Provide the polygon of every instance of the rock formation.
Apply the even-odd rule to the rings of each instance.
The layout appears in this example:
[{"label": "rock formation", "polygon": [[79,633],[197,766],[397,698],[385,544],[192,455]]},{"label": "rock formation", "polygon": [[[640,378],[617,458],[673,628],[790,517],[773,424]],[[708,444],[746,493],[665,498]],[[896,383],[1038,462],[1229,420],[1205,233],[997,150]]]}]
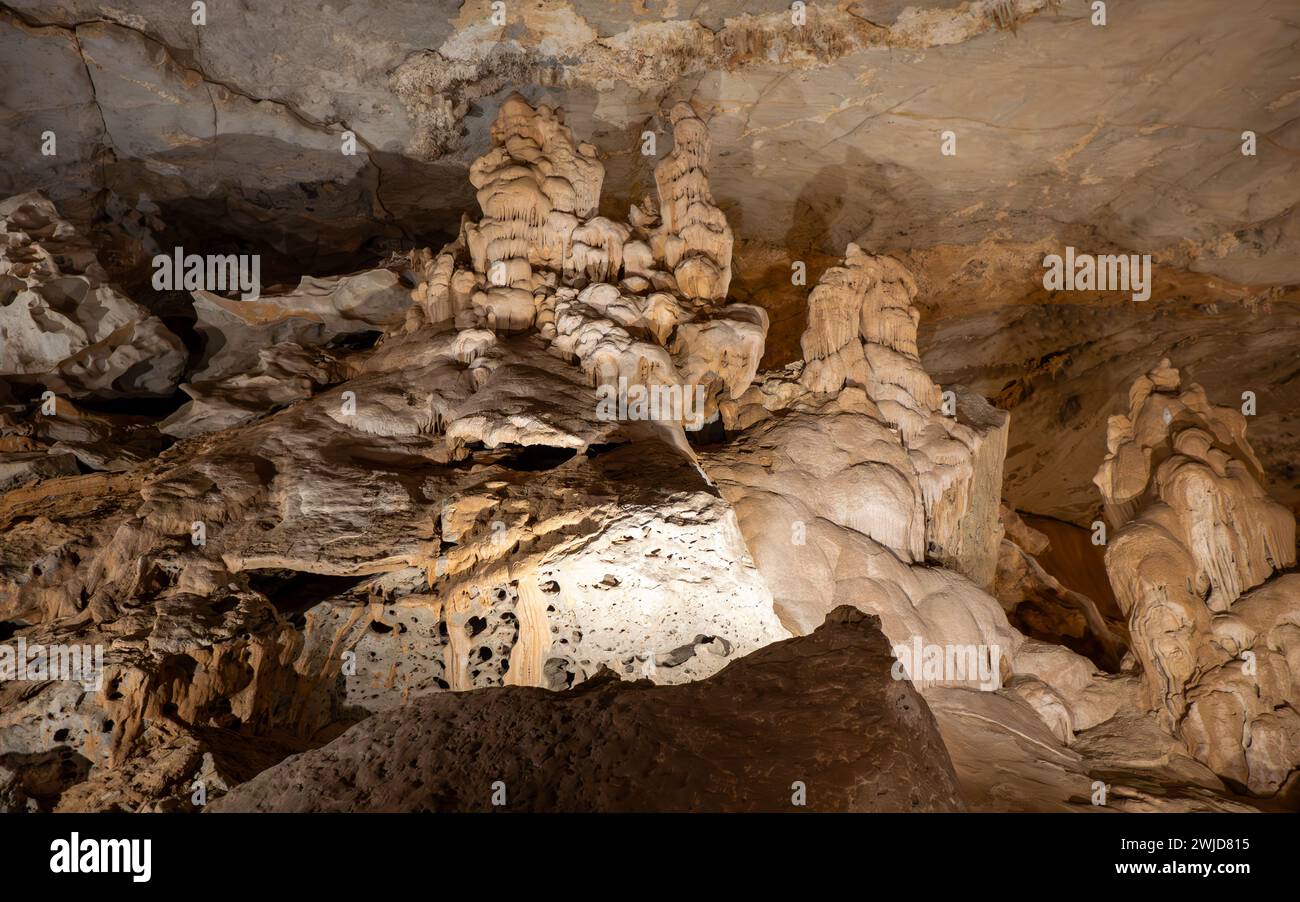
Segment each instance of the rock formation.
[{"label": "rock formation", "polygon": [[[238,301],[196,291],[199,328],[209,339],[185,389],[193,401],[157,425],[85,413],[64,399],[51,415],[24,409],[6,421],[17,456],[2,514],[7,541],[0,587],[0,620],[22,625],[23,641],[106,644],[102,686],[91,694],[67,694],[56,681],[6,707],[0,754],[25,758],[55,755],[61,747],[83,762],[66,782],[10,792],[16,805],[130,808],[173,805],[201,769],[215,767],[228,785],[240,771],[211,730],[235,731],[261,748],[277,736],[291,748],[320,741],[357,718],[432,693],[507,685],[567,689],[603,669],[671,684],[704,678],[732,660],[786,636],[730,508],[695,465],[683,428],[705,408],[689,406],[682,380],[708,368],[713,402],[747,385],[762,351],[763,317],[690,303],[664,272],[658,290],[591,280],[596,270],[571,265],[576,252],[590,264],[594,247],[549,230],[558,215],[589,217],[598,199],[599,165],[574,149],[557,113],[518,102],[503,112],[480,186],[485,216],[441,254],[414,253],[406,262],[424,276],[408,299],[393,269],[304,283],[294,292]],[[665,413],[606,415],[597,389],[673,386],[678,407]],[[389,332],[377,349],[330,346],[333,338],[379,327]],[[525,292],[521,317],[498,316],[497,289]],[[75,460],[103,473],[61,481],[32,481],[77,470]],[[613,252],[598,274],[619,281],[621,256]],[[755,337],[729,345],[728,317]],[[167,779],[148,762],[170,748]],[[538,309],[554,314],[550,328],[532,329]],[[148,790],[121,775],[149,770]],[[187,439],[164,451],[166,434]]]},{"label": "rock formation", "polygon": [[714,204],[708,179],[711,144],[708,128],[687,103],[677,103],[670,112],[674,143],[673,150],[654,168],[658,197],[658,228],[654,229],[649,243],[654,259],[673,275],[679,289],[685,297],[713,300],[726,298],[731,279],[732,233],[725,216]]},{"label": "rock formation", "polygon": [[[720,21],[716,32],[671,13],[627,47],[574,19],[546,45],[557,74],[527,86],[535,62],[506,28],[488,71],[477,31],[460,23],[445,56],[412,50],[386,69],[410,123],[386,121],[372,92],[355,131],[314,97],[283,104],[208,81],[198,67],[222,51],[172,58],[189,38],[98,20],[49,27],[0,9],[0,47],[70,40],[106,132],[122,135],[96,215],[28,193],[0,203],[0,665],[33,655],[25,677],[0,679],[0,810],[192,811],[196,783],[221,810],[489,809],[499,779],[511,807],[529,810],[787,810],[805,789],[811,810],[1252,810],[1293,805],[1300,759],[1300,622],[1293,514],[1266,494],[1264,459],[1245,440],[1245,416],[1217,406],[1166,362],[1135,384],[1097,476],[1110,534],[1103,565],[1082,527],[1088,520],[1069,434],[1104,415],[1115,366],[1070,389],[1072,361],[1151,354],[1151,341],[1074,339],[1068,353],[1052,350],[1071,326],[1120,316],[1100,301],[1002,297],[1018,279],[1002,243],[954,251],[944,225],[917,239],[892,207],[927,209],[928,188],[898,166],[853,158],[800,175],[764,168],[792,119],[736,118],[726,78],[661,94],[700,58],[744,74],[761,58],[808,70],[800,116],[824,126],[852,107],[872,106],[848,132],[889,111],[856,89],[819,113],[830,62],[867,49],[958,46],[988,32],[984,3],[879,24],[814,7],[806,31],[785,35],[786,12]],[[264,254],[269,286],[247,293],[140,278],[160,242],[188,243],[208,202],[171,193],[211,163],[194,148],[224,139],[227,165],[257,161],[262,141],[312,149],[246,180],[212,220]],[[997,222],[1025,259],[1055,247],[991,201],[944,215]],[[596,110],[563,89],[576,72],[626,102],[626,81],[663,108]],[[131,143],[166,121],[169,97],[186,112],[167,149]],[[455,144],[464,122],[465,157],[407,168],[401,139],[435,157]],[[1006,348],[1007,332],[1035,349],[1031,364],[970,363]],[[1157,229],[1118,202],[1108,241]],[[755,95],[790,112],[783,72]],[[1229,286],[1242,330],[1258,292]],[[659,152],[632,150],[623,128],[668,142]],[[65,673],[43,650],[73,648],[81,673]],[[1154,296],[1149,321],[1186,329]],[[1085,135],[1061,151],[1059,172],[1093,140]],[[435,190],[456,213],[418,214]],[[799,207],[846,208],[822,222]],[[147,72],[121,67],[151,47]],[[187,107],[196,89],[209,99],[200,118]]]},{"label": "rock formation", "polygon": [[[806,364],[768,375],[731,405],[731,425],[745,428],[724,450],[704,452],[701,463],[736,507],[755,558],[773,588],[783,620],[799,633],[813,628],[831,607],[845,602],[866,605],[883,618],[885,633],[898,642],[917,634],[941,642],[966,641],[1010,648],[1005,615],[975,586],[991,584],[1000,532],[996,511],[1007,417],[973,396],[952,394],[953,416],[941,415],[942,394],[920,366],[915,347],[917,312],[907,304],[915,287],[897,261],[869,256],[851,244],[843,267],[830,268],[809,295],[809,326],[804,336]],[[960,590],[969,585],[969,604],[937,604],[934,597]],[[926,562],[953,567],[950,573],[927,568]],[[938,625],[946,619],[955,630]]]},{"label": "rock formation", "polygon": [[309,396],[317,390],[344,381],[346,348],[337,351],[332,345],[353,336],[379,333],[403,319],[410,305],[409,291],[402,286],[400,274],[386,268],[327,279],[304,277],[294,291],[262,295],[256,299],[226,298],[203,289],[192,293],[197,329],[204,338],[204,355],[187,381],[179,386],[192,400],[159,424],[160,432],[182,438],[231,426]]},{"label": "rock formation", "polygon": [[[1006,445],[1007,417],[970,393],[960,398],[954,390],[946,399],[919,362],[916,340],[919,312],[910,304],[917,291],[914,279],[896,260],[865,255],[856,245],[850,245],[843,266],[829,268],[809,296],[808,326],[801,340],[806,364],[800,382],[815,393],[838,393],[845,384],[862,388],[881,422],[898,434],[910,460],[920,491],[926,523],[925,553],[965,573],[984,588],[992,584],[994,551],[1001,538],[996,509],[1001,487],[1000,477]],[[909,558],[918,560],[921,551],[913,540]]]},{"label": "rock formation", "polygon": [[[535,109],[517,94],[507,101],[491,131],[493,147],[470,167],[483,219],[463,221],[460,237],[436,255],[419,251],[412,261],[418,283],[404,331],[452,320],[457,328],[477,327],[500,333],[536,330],[555,354],[576,363],[596,387],[616,394],[621,404],[638,391],[678,400],[678,413],[641,419],[686,422],[692,430],[717,417],[718,405],[743,392],[751,383],[763,354],[767,319],[760,307],[724,303],[729,280],[732,237],[724,216],[711,202],[707,173],[708,131],[689,105],[679,103],[671,112],[676,145],[656,169],[659,201],[645,206],[665,211],[655,216],[633,205],[629,224],[596,215],[604,172],[592,145],[576,143],[560,112],[544,105]],[[701,390],[704,402],[693,419],[679,409]]]},{"label": "rock formation", "polygon": [[173,391],[187,357],[181,343],[158,319],[111,287],[90,243],[40,194],[21,194],[0,202],[0,376],[67,396],[108,398],[168,395]]},{"label": "rock formation", "polygon": [[1261,468],[1246,438],[1246,418],[1237,410],[1211,405],[1201,385],[1183,385],[1179,371],[1166,359],[1132,384],[1128,413],[1111,417],[1108,426],[1108,453],[1096,476],[1112,533],[1105,564],[1132,635],[1134,651],[1143,667],[1144,698],[1164,729],[1181,736],[1194,756],[1222,777],[1257,794],[1275,793],[1300,763],[1300,716],[1293,706],[1300,684],[1300,630],[1294,621],[1300,606],[1300,582],[1294,574],[1274,575],[1296,563],[1295,517],[1265,493]]},{"label": "rock formation", "polygon": [[[1122,13],[1123,28],[1143,42],[1117,41],[1115,25],[1079,27],[1090,10],[1050,0],[918,0],[859,10],[831,0],[806,0],[807,23],[793,28],[790,1],[606,4],[583,0],[508,5],[506,26],[494,27],[490,1],[389,4],[360,0],[336,7],[234,6],[197,28],[170,1],[134,0],[127,11],[84,0],[15,0],[0,11],[0,57],[13,62],[11,118],[0,140],[0,196],[41,188],[81,230],[107,219],[133,230],[144,222],[254,243],[293,262],[292,276],[344,272],[371,265],[370,248],[407,250],[414,237],[454,233],[464,212],[478,215],[468,169],[489,143],[491,125],[514,90],[565,113],[565,124],[604,152],[604,195],[624,202],[650,192],[671,136],[654,114],[685,98],[711,126],[710,192],[736,233],[731,298],[764,306],[772,321],[764,370],[799,359],[807,288],[790,285],[789,262],[805,261],[813,284],[825,255],[840,255],[849,241],[899,258],[918,280],[924,317],[920,344],[930,376],[943,385],[961,383],[1012,411],[1004,494],[1015,507],[1085,526],[1093,519],[1092,474],[1105,451],[1104,418],[1135,374],[1166,354],[1213,392],[1252,389],[1267,412],[1252,425],[1252,443],[1270,474],[1282,474],[1297,457],[1300,413],[1291,401],[1287,350],[1300,342],[1299,159],[1294,153],[1295,55],[1288,35],[1300,16],[1291,0],[1264,0],[1246,7],[1213,0],[1151,0]],[[1153,253],[1156,283],[1149,302],[1134,304],[1122,293],[1050,293],[1042,289],[1042,258],[1068,244],[1102,253]],[[1300,478],[1275,476],[1272,494],[1293,509],[1300,503]],[[1062,79],[1043,77],[1042,58],[1028,44],[1067,68]],[[954,155],[943,153],[941,119],[953,123]],[[648,130],[661,146],[649,159],[639,150]],[[45,131],[58,135],[57,155],[43,152]],[[1215,48],[1209,72],[1201,68],[1204,47]],[[344,40],[359,29],[374,40]]]}]

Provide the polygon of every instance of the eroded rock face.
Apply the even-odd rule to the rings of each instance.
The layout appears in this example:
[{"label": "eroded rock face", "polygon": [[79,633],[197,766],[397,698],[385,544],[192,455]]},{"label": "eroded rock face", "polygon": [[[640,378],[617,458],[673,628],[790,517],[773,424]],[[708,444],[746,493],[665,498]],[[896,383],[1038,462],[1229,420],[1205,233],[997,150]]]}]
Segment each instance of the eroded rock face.
[{"label": "eroded rock face", "polygon": [[[732,659],[785,636],[728,506],[679,453],[665,444],[615,443],[612,427],[594,421],[595,396],[577,374],[525,338],[521,347],[497,346],[488,333],[444,333],[439,342],[422,333],[391,345],[356,379],[265,419],[198,437],[131,472],[43,482],[5,496],[2,620],[21,625],[27,642],[83,642],[106,646],[104,682],[98,690],[63,698],[56,682],[5,708],[11,730],[30,721],[33,733],[6,751],[16,755],[46,754],[53,743],[78,750],[93,782],[154,752],[159,720],[196,761],[206,752],[228,768],[230,752],[206,742],[212,728],[258,747],[279,734],[300,746],[357,717],[432,692],[509,684],[567,688],[606,666],[623,675],[675,682],[706,676]],[[196,771],[182,768],[157,793],[74,794],[78,805],[135,809],[165,803]],[[519,389],[540,379],[562,395],[530,400]],[[346,412],[342,391],[355,392],[356,412]]]},{"label": "eroded rock face", "polygon": [[182,344],[155,316],[114,289],[88,241],[81,237],[46,198],[36,193],[13,196],[0,203],[0,376],[40,386],[58,394],[105,398],[171,395],[188,357]]},{"label": "eroded rock face", "polygon": [[1297,629],[1293,621],[1300,604],[1294,574],[1273,576],[1275,572],[1295,565],[1295,521],[1291,513],[1268,497],[1261,485],[1262,473],[1245,435],[1247,421],[1238,410],[1210,405],[1200,385],[1183,385],[1178,371],[1166,359],[1131,388],[1129,413],[1110,418],[1107,456],[1096,476],[1113,534],[1106,555],[1106,566],[1119,603],[1129,619],[1134,650],[1143,667],[1145,699],[1165,729],[1182,737],[1194,755],[1218,774],[1260,795],[1276,792],[1300,761],[1300,717],[1290,703],[1297,697]]},{"label": "eroded rock face", "polygon": [[193,291],[194,326],[204,340],[203,354],[180,389],[192,399],[158,425],[161,432],[180,439],[228,427],[307,397],[346,378],[347,341],[360,340],[363,345],[404,319],[410,304],[409,291],[398,272],[382,267],[351,275],[327,278],[304,277],[293,291],[268,293],[253,299],[228,298],[209,291]]},{"label": "eroded rock face", "polygon": [[[508,811],[962,811],[950,764],[926,705],[908,683],[890,678],[892,658],[874,619],[850,607],[838,608],[814,634],[769,645],[705,680],[668,688],[602,677],[564,694],[521,688],[427,698],[395,713],[376,715],[326,746],[278,765],[228,794],[213,811],[491,811],[498,780]],[[813,738],[829,727],[821,700],[830,698],[839,744],[833,748]],[[802,786],[807,805],[794,807]]]},{"label": "eroded rock face", "polygon": [[401,320],[410,304],[407,288],[403,287],[398,273],[385,269],[375,269],[352,275],[327,278],[304,277],[293,291],[263,294],[252,300],[226,298],[209,291],[195,292],[193,298],[198,330],[205,339],[204,354],[191,376],[194,382],[207,382],[249,372],[255,366],[262,351],[278,343],[289,342],[305,347],[319,346],[344,336],[369,332],[379,333]]}]

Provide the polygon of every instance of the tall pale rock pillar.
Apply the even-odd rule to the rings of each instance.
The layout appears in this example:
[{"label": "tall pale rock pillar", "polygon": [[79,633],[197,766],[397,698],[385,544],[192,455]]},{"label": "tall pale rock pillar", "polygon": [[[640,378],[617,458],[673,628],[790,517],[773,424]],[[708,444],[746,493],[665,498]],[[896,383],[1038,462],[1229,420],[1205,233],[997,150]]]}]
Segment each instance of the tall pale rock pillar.
[{"label": "tall pale rock pillar", "polygon": [[733,234],[722,211],[714,205],[708,178],[711,143],[707,126],[687,103],[677,103],[670,112],[675,147],[655,168],[661,226],[650,242],[655,255],[674,276],[680,292],[688,298],[720,300],[726,297],[730,283]]},{"label": "tall pale rock pillar", "polygon": [[896,431],[910,459],[921,492],[926,521],[925,556],[963,573],[985,589],[992,585],[1001,533],[998,512],[1009,415],[959,386],[948,396],[931,380],[920,361],[917,345],[918,310],[911,303],[918,289],[912,276],[896,259],[868,254],[850,243],[842,266],[829,268],[809,294],[808,326],[800,340],[807,363],[800,381],[812,392],[836,394],[848,386],[864,391],[879,418]]},{"label": "tall pale rock pillar", "polygon": [[1134,650],[1142,665],[1148,706],[1158,713],[1162,726],[1184,740],[1192,754],[1221,776],[1254,793],[1274,793],[1300,761],[1300,716],[1288,702],[1300,689],[1300,576],[1274,574],[1295,564],[1295,518],[1263,490],[1261,468],[1245,437],[1246,418],[1235,409],[1211,405],[1200,385],[1183,385],[1179,372],[1165,359],[1147,375],[1137,379],[1130,392],[1129,413],[1109,418],[1107,455],[1094,480],[1101,491],[1111,534],[1105,565],[1119,604],[1129,620]]},{"label": "tall pale rock pillar", "polygon": [[534,269],[591,271],[590,276],[604,278],[621,266],[621,246],[627,232],[595,215],[605,172],[592,145],[576,143],[559,110],[543,105],[534,109],[518,93],[508,98],[492,128],[493,147],[472,164],[469,175],[484,215],[477,224],[465,224],[464,237],[480,289],[472,295],[473,308],[490,328],[517,332],[532,326],[536,317],[535,293],[546,283]]}]

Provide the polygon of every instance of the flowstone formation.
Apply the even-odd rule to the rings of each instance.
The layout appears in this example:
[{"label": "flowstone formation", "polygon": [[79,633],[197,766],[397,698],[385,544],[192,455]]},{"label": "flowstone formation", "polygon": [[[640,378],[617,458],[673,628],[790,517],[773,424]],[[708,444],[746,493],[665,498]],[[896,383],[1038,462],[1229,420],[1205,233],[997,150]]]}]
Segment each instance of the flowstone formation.
[{"label": "flowstone formation", "polygon": [[880,419],[898,434],[917,475],[926,522],[925,551],[931,557],[964,573],[983,588],[992,584],[992,559],[1001,536],[997,510],[1006,445],[1007,415],[971,393],[953,391],[947,400],[919,362],[916,337],[919,312],[910,304],[918,289],[911,275],[893,258],[872,257],[850,244],[843,267],[829,268],[809,297],[808,327],[801,340],[808,366],[800,381],[816,393],[837,393],[844,384],[862,386]]},{"label": "flowstone formation", "polygon": [[1258,795],[1275,793],[1300,763],[1300,716],[1293,705],[1300,696],[1300,574],[1278,572],[1296,565],[1295,517],[1265,493],[1263,472],[1246,438],[1246,419],[1238,410],[1211,405],[1201,385],[1185,385],[1167,359],[1132,385],[1128,413],[1110,417],[1107,434],[1108,453],[1096,476],[1112,535],[1104,560],[1116,596],[1128,619],[1134,650],[1143,667],[1143,697],[1163,728],[1181,737],[1192,754],[1225,779]]},{"label": "flowstone formation", "polygon": [[[985,590],[993,584],[1003,532],[998,509],[1008,415],[958,385],[945,391],[929,379],[916,354],[915,282],[896,260],[871,255],[850,244],[842,265],[829,268],[809,295],[808,328],[802,339],[807,360],[759,376],[752,387],[722,411],[733,432],[724,446],[701,449],[701,465],[736,509],[742,530],[785,625],[796,634],[811,632],[836,605],[851,604],[877,615],[907,675],[937,708],[941,732],[969,736],[972,719],[989,731],[983,738],[993,744],[1024,735],[1028,724],[1082,772],[1081,757],[1066,750],[1078,732],[1108,720],[1120,709],[1132,684],[1108,682],[1092,662],[1064,647],[1029,639],[1011,626],[1001,604]],[[970,770],[989,755],[987,746],[954,761],[960,779],[970,783],[983,778]],[[1052,776],[1061,803],[1073,792],[1063,771]],[[1006,796],[1028,790],[1014,782],[995,791]]]},{"label": "flowstone formation", "polygon": [[751,548],[773,591],[784,622],[800,633],[812,629],[837,603],[859,603],[881,616],[886,634],[895,641],[967,642],[1011,651],[1014,644],[1003,610],[978,587],[991,583],[1001,531],[997,513],[1007,415],[966,392],[951,394],[952,416],[942,415],[943,394],[922,369],[916,354],[917,311],[909,305],[916,286],[896,260],[871,256],[850,244],[843,266],[830,268],[809,295],[809,324],[802,340],[807,361],[765,376],[729,407],[729,419],[744,430],[723,450],[705,452],[702,464],[736,507]]}]

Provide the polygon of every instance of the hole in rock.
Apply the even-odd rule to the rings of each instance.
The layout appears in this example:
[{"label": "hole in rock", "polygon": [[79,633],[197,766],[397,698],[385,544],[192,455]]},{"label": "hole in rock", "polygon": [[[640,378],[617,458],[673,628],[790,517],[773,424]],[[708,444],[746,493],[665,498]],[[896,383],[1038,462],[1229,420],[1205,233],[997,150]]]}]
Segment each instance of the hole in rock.
[{"label": "hole in rock", "polygon": [[362,350],[372,348],[383,334],[381,331],[373,330],[335,336],[325,346],[329,348],[352,350]]},{"label": "hole in rock", "polygon": [[23,290],[26,286],[24,282],[11,275],[4,275],[0,277],[0,308],[4,308],[13,302],[19,291]]},{"label": "hole in rock", "polygon": [[575,456],[576,450],[572,448],[563,448],[541,445],[518,447],[496,461],[502,466],[516,471],[533,472],[549,470],[559,466]]},{"label": "hole in rock", "polygon": [[[78,399],[75,403],[85,411],[104,414],[115,414],[162,419],[172,414],[192,399],[183,392],[178,390],[169,396],[155,398],[135,397],[112,399]],[[119,380],[129,382],[130,372]],[[139,370],[148,371],[148,365],[140,365]],[[164,437],[169,445],[172,440],[168,437]]]},{"label": "hole in rock", "polygon": [[65,791],[88,778],[91,766],[90,760],[64,746],[35,753],[10,753],[0,754],[0,768],[15,774],[18,778],[8,791],[17,790],[20,796],[25,796],[34,802],[38,810],[49,813],[54,808]]},{"label": "hole in rock", "polygon": [[216,615],[222,615],[235,609],[238,605],[238,597],[232,595],[220,599],[214,603],[211,609],[212,613]]},{"label": "hole in rock", "polygon": [[544,677],[547,687],[552,690],[560,690],[569,688],[573,685],[575,678],[572,662],[568,658],[555,657],[547,660],[544,666]]},{"label": "hole in rock", "polygon": [[706,422],[697,430],[687,430],[685,434],[689,443],[693,447],[699,447],[719,444],[727,442],[727,434],[721,417],[715,417],[711,421]]},{"label": "hole in rock", "polygon": [[624,447],[625,443],[596,443],[588,446],[586,453],[587,458],[593,458],[613,451],[621,447]]},{"label": "hole in rock", "polygon": [[283,617],[302,613],[324,599],[347,593],[368,577],[362,576],[338,576],[283,569],[268,568],[247,571],[249,587],[265,596]]}]

